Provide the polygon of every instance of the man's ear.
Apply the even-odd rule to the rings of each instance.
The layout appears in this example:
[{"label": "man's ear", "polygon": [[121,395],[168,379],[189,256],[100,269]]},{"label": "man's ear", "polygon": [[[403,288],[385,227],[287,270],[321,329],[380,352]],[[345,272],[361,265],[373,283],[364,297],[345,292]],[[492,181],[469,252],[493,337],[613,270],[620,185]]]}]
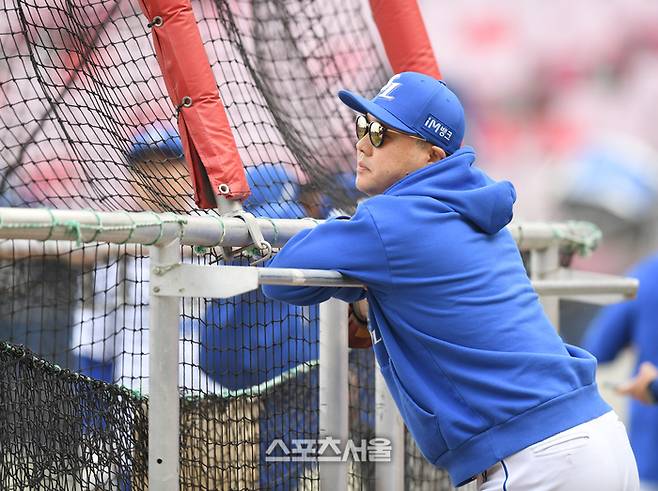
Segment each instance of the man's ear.
[{"label": "man's ear", "polygon": [[444,159],[446,156],[446,152],[441,148],[437,146],[432,146],[430,152],[430,162],[435,162]]}]

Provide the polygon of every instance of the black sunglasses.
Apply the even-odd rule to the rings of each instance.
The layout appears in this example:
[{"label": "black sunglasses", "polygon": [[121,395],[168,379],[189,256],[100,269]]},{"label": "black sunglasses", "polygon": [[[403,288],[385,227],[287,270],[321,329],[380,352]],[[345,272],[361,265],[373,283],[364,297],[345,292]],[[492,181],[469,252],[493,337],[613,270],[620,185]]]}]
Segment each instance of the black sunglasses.
[{"label": "black sunglasses", "polygon": [[358,115],[355,123],[356,127],[356,134],[359,141],[368,134],[371,143],[374,147],[378,148],[383,145],[386,132],[390,132],[399,134],[423,141],[427,141],[425,139],[403,132],[398,131],[384,126],[377,121],[368,121],[365,115]]}]

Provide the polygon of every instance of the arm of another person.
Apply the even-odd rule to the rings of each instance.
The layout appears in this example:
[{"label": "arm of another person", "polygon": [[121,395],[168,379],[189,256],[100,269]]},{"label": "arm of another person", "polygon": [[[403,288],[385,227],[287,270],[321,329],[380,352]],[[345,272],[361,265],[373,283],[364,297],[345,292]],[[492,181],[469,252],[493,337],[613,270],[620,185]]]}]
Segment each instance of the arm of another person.
[{"label": "arm of another person", "polygon": [[[369,287],[387,293],[391,286],[391,278],[388,261],[378,229],[370,211],[367,206],[361,205],[351,219],[341,218],[331,219],[311,229],[303,230],[293,237],[269,264],[270,267],[330,270],[334,270],[362,282]],[[351,302],[364,298],[365,291],[359,288],[280,286],[265,285],[262,290],[267,297],[298,305],[307,305],[320,303],[332,297]]]},{"label": "arm of another person", "polygon": [[616,390],[621,394],[628,395],[646,404],[655,404],[658,400],[658,368],[650,362],[645,362],[640,365],[639,371],[636,376],[629,381],[619,386]]},{"label": "arm of another person", "polygon": [[583,342],[583,347],[594,355],[600,364],[612,361],[622,349],[630,344],[633,330],[635,301],[629,301],[606,307],[601,311],[586,331]]}]

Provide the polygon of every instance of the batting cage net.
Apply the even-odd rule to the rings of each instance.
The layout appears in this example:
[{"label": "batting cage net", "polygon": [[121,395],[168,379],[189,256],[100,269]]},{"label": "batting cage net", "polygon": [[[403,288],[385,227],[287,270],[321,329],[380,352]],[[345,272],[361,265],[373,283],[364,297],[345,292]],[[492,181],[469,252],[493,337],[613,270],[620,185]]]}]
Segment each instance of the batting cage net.
[{"label": "batting cage net", "polygon": [[[148,256],[143,246],[2,240],[0,244],[0,351],[2,398],[0,416],[0,488],[5,489],[146,489],[148,386]],[[0,8],[0,207],[34,207],[217,214],[194,207],[191,182],[176,124],[177,109],[169,100],[148,32],[153,28],[136,1],[6,0]],[[198,25],[252,192],[243,207],[257,216],[272,218],[323,217],[352,210],[359,196],[353,186],[352,113],[335,98],[340,87],[371,95],[389,76],[371,34],[360,0],[204,0],[192,2]],[[266,300],[258,291],[227,300],[185,300],[180,323],[181,437],[181,489],[318,489],[318,465],[266,460],[270,444],[318,437],[317,376],[317,307],[294,307]],[[351,437],[358,440],[374,435],[374,360],[368,350],[350,353],[350,401]],[[450,489],[447,476],[426,464],[409,442],[407,460],[409,489]],[[350,465],[351,489],[374,489],[374,466],[368,462]],[[182,248],[183,262],[212,265],[223,262],[215,250],[193,251]],[[232,262],[248,264],[251,258],[247,250]]]}]

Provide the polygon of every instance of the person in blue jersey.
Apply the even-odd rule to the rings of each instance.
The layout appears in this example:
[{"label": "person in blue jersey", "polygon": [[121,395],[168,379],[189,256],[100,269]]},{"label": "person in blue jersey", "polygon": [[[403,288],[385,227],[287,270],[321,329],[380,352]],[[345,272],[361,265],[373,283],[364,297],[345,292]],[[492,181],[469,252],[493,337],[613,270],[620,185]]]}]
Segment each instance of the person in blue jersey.
[{"label": "person in blue jersey", "polygon": [[[278,456],[278,447],[268,454],[268,450],[275,441],[280,441],[289,449],[293,448],[293,439],[314,438],[318,431],[317,365],[318,355],[318,306],[301,307],[266,299],[260,290],[255,290],[228,300],[216,300],[209,302],[200,331],[200,366],[223,387],[237,391],[259,387],[258,393],[264,394],[260,399],[262,407],[258,421],[259,431],[259,480],[261,489],[276,490],[298,489],[302,482],[310,464],[303,462],[285,462],[266,458]],[[244,203],[244,209],[257,217],[287,219],[302,218],[308,213],[299,200],[299,185],[282,163],[267,163],[246,168],[246,176],[252,194]],[[243,257],[230,262],[234,265],[249,266],[249,257]],[[288,381],[276,382],[280,376],[288,377]]]},{"label": "person in blue jersey", "polygon": [[619,386],[618,391],[633,397],[630,406],[630,414],[629,437],[637,461],[642,490],[658,491],[658,406],[649,404],[658,400],[658,371],[655,366],[658,362],[658,327],[655,322],[658,317],[658,254],[654,254],[641,262],[630,271],[629,275],[638,279],[640,283],[637,298],[632,301],[612,305],[602,309],[587,330],[582,344],[602,363],[610,362],[626,347],[633,346],[637,354],[636,376],[630,381]]},{"label": "person in blue jersey", "polygon": [[299,305],[315,304],[334,297],[350,302],[367,297],[373,346],[380,370],[407,426],[427,460],[448,471],[455,486],[477,479],[479,490],[637,491],[637,469],[624,426],[599,394],[595,379],[596,359],[584,350],[564,344],[545,314],[529,280],[513,238],[505,227],[512,218],[515,190],[510,182],[495,182],[476,166],[474,149],[462,146],[465,124],[464,111],[456,95],[442,82],[416,72],[397,73],[371,100],[345,90],[339,92],[340,99],[359,114],[356,120],[357,187],[371,197],[360,203],[353,217],[337,217],[295,235],[271,262],[270,267],[336,270],[363,283],[365,288],[328,288],[293,286],[263,286],[266,297]]},{"label": "person in blue jersey", "polygon": [[[230,302],[216,300],[209,303],[206,315],[207,326],[201,331],[201,344],[212,348],[201,352],[201,363],[223,387],[231,389],[244,389],[273,379],[299,365],[317,360],[317,308],[300,307],[264,298],[259,289],[242,295]],[[244,209],[258,217],[277,218],[302,218],[306,214],[296,200],[297,186],[282,164],[265,164],[257,167],[248,167],[246,173],[251,192],[249,199],[244,204]],[[230,263],[248,265],[250,259],[246,257]]]}]

